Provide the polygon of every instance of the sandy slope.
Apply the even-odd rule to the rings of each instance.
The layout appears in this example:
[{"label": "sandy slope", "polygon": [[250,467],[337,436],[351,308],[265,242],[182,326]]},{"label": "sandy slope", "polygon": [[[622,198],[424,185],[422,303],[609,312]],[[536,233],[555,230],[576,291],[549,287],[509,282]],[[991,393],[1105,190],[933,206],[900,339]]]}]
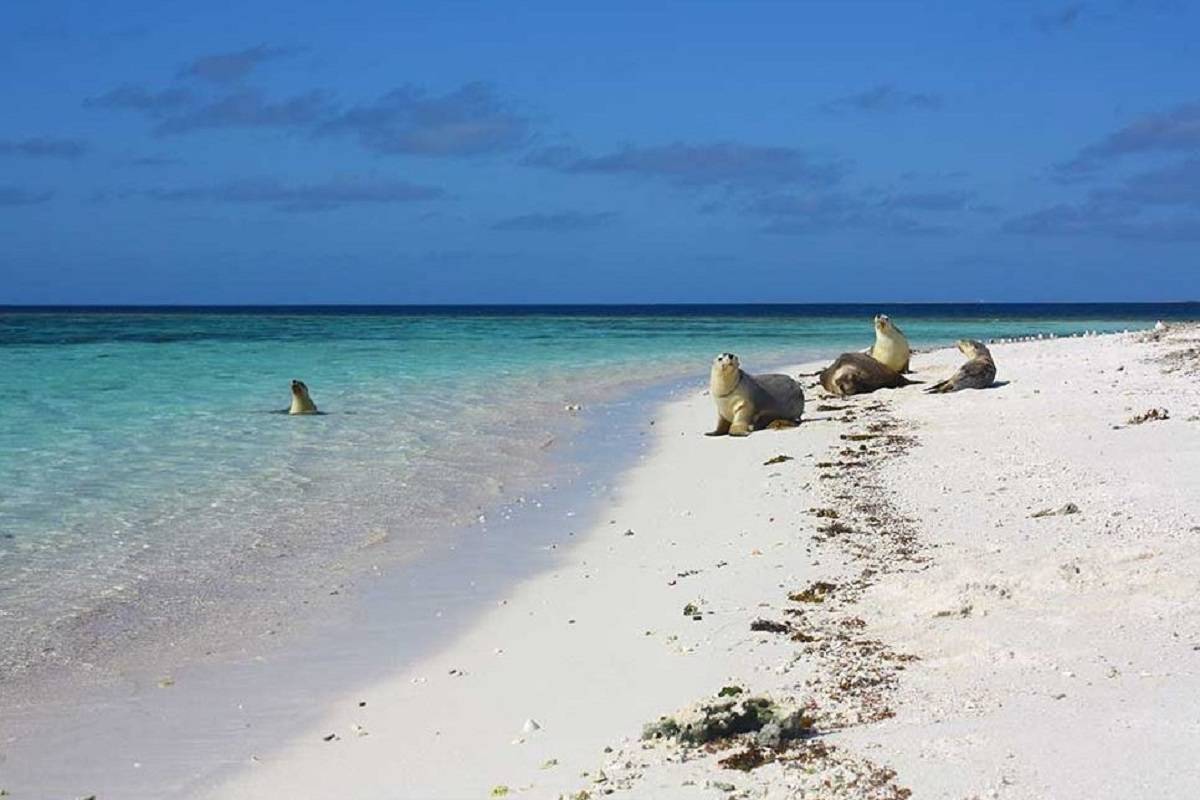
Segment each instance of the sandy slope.
[{"label": "sandy slope", "polygon": [[[1025,797],[1066,798],[1200,796],[1200,700],[1200,547],[1200,494],[1200,383],[1186,370],[1166,375],[1155,357],[1200,334],[1174,332],[1156,343],[1131,335],[994,346],[1003,387],[930,398],[914,387],[841,402],[810,397],[810,421],[797,430],[761,432],[742,440],[703,438],[713,419],[711,399],[698,391],[659,410],[652,429],[657,444],[642,464],[624,477],[615,507],[565,551],[559,568],[525,582],[447,648],[379,685],[350,688],[322,722],[272,753],[246,754],[246,763],[211,798],[409,798],[513,796],[786,797],[817,789],[826,797]],[[717,760],[754,750],[745,737],[718,742],[715,752],[638,738],[643,724],[734,684],[793,708],[811,703],[815,737],[757,754],[771,762],[749,772],[721,768]],[[914,357],[917,378],[932,381],[950,372],[961,358],[946,351]],[[1156,405],[1170,409],[1170,419],[1114,429],[1131,416]],[[1031,519],[1032,511],[1075,502],[1078,514]],[[750,629],[760,619],[775,623],[776,632]],[[699,608],[699,621],[682,612],[689,602]],[[764,465],[779,453],[794,460]]]}]

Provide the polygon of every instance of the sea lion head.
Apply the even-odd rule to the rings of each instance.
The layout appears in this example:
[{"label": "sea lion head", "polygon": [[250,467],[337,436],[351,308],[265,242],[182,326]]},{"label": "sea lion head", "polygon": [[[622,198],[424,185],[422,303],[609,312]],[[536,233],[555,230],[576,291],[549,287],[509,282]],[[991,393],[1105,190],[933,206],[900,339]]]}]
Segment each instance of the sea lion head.
[{"label": "sea lion head", "polygon": [[292,401],[288,413],[293,414],[310,414],[317,413],[317,408],[309,394],[308,388],[303,381],[292,379],[291,384]]},{"label": "sea lion head", "polygon": [[721,353],[715,357],[713,362],[714,368],[719,366],[722,369],[735,370],[740,368],[740,362],[737,356],[731,353]]},{"label": "sea lion head", "polygon": [[881,333],[887,332],[891,330],[895,330],[895,327],[888,316],[884,314],[877,314],[874,318],[874,325],[876,330]]},{"label": "sea lion head", "polygon": [[969,359],[981,357],[991,358],[991,354],[987,347],[981,342],[977,340],[965,339],[957,341],[957,348]]},{"label": "sea lion head", "polygon": [[721,353],[713,359],[710,380],[710,390],[717,395],[726,394],[736,387],[740,370],[740,362],[737,356],[731,353]]}]

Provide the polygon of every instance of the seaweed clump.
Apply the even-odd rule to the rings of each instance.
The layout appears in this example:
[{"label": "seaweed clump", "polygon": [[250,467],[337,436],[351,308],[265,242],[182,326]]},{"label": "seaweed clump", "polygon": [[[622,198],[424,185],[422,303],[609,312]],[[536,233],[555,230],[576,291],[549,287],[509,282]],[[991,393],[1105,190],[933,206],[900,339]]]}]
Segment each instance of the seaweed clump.
[{"label": "seaweed clump", "polygon": [[644,726],[642,738],[647,740],[658,739],[674,739],[685,745],[694,746],[722,743],[740,736],[754,734],[753,742],[758,747],[779,748],[786,742],[805,738],[813,733],[814,721],[809,708],[789,709],[764,696],[743,696],[739,693],[696,704],[671,717],[665,716]]}]

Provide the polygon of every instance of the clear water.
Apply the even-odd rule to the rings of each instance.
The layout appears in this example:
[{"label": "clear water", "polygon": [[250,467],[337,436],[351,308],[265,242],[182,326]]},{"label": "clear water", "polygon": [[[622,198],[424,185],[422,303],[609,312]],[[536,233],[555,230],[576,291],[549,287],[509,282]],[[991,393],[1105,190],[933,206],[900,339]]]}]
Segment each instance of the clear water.
[{"label": "clear water", "polygon": [[[736,351],[749,368],[799,362],[870,344],[874,311],[889,310],[916,347],[948,343],[957,338],[1140,327],[1155,319],[1198,316],[1194,306],[1116,306],[764,307],[713,308],[0,310],[0,674],[14,675],[42,666],[98,661],[124,647],[128,637],[172,636],[183,623],[236,602],[240,619],[282,610],[302,590],[354,565],[362,552],[395,560],[422,552],[447,526],[472,520],[512,493],[565,467],[553,459],[554,441],[573,430],[565,403],[590,402],[633,387],[694,374],[702,382],[714,352]],[[288,405],[290,379],[303,378],[324,415],[298,418],[276,413]]]}]

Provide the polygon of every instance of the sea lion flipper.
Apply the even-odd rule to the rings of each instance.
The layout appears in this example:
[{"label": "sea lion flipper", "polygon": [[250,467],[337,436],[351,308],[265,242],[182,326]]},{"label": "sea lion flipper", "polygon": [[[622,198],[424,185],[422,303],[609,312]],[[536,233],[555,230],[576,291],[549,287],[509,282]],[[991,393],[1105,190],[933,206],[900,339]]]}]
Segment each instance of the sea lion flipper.
[{"label": "sea lion flipper", "polygon": [[729,434],[731,425],[730,421],[719,415],[717,422],[716,427],[713,431],[704,433],[707,436],[723,436]]}]

